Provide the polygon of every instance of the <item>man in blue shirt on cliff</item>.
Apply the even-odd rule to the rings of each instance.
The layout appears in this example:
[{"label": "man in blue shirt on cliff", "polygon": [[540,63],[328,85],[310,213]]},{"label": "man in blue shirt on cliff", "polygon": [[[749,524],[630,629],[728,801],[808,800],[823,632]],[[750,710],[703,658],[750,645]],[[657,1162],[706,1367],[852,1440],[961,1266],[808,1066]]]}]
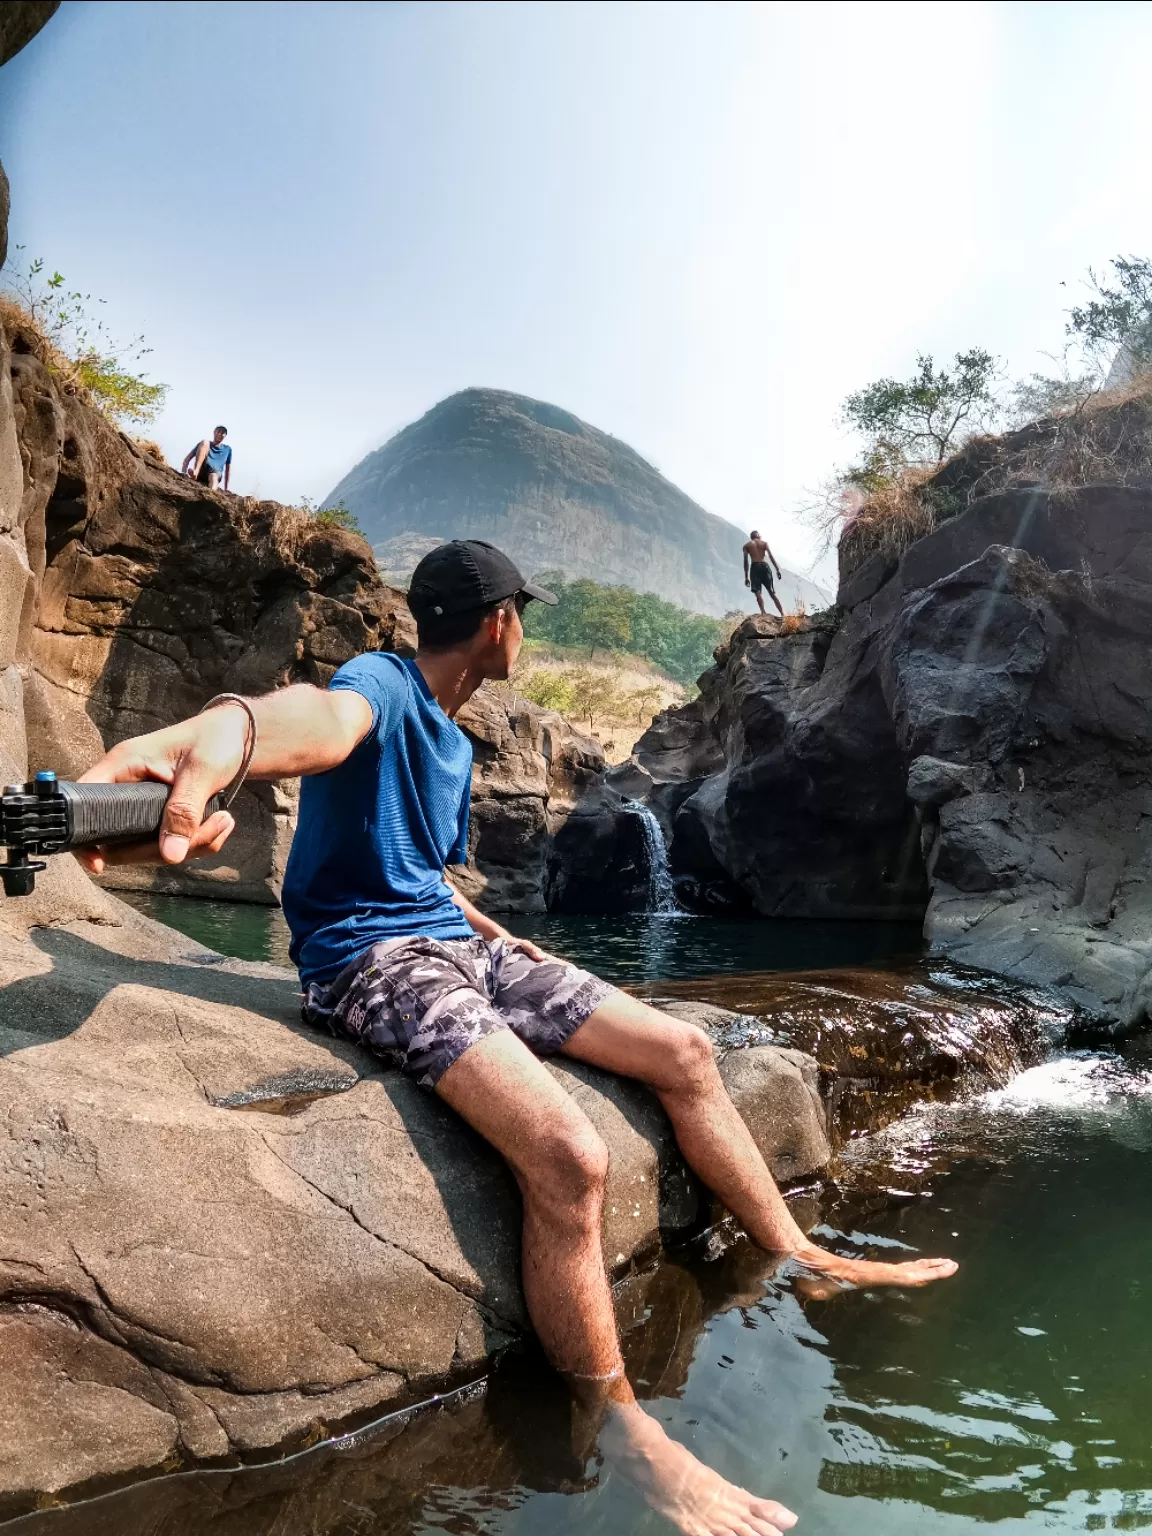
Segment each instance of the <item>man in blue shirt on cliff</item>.
[{"label": "man in blue shirt on cliff", "polygon": [[229,487],[232,450],[225,442],[228,430],[223,426],[216,426],[211,441],[204,439],[187,455],[183,463],[181,472],[213,490],[220,488],[227,491]]},{"label": "man in blue shirt on cliff", "polygon": [[[408,597],[420,638],[415,659],[370,652],[341,667],[326,690],[300,684],[242,704],[222,703],[191,720],[119,745],[84,777],[117,783],[155,777],[172,785],[158,853],[168,864],[220,849],[233,827],[227,811],[202,819],[207,800],[235,779],[258,727],[250,771],[257,779],[303,776],[299,820],[282,893],[308,1021],[359,1042],[442,1098],[501,1153],[523,1195],[522,1281],[527,1307],[545,1352],[579,1398],[602,1415],[600,1446],[684,1536],[778,1536],[796,1522],[789,1510],[727,1483],[674,1440],[637,1403],[625,1375],[601,1244],[601,1217],[609,1154],[592,1124],[539,1059],[554,1052],[641,1080],[660,1098],[687,1161],[762,1248],[794,1257],[812,1294],[825,1294],[839,1286],[922,1285],[955,1272],[947,1259],[887,1265],[845,1259],[813,1245],[795,1222],[740,1115],[726,1094],[708,1037],[507,932],[447,884],[445,867],[466,860],[471,749],[453,717],[486,679],[507,679],[522,644],[521,611],[529,599],[556,602],[489,543],[465,539],[435,548],[417,567]],[[149,850],[107,850],[84,855],[96,873],[108,860],[142,858]]]}]

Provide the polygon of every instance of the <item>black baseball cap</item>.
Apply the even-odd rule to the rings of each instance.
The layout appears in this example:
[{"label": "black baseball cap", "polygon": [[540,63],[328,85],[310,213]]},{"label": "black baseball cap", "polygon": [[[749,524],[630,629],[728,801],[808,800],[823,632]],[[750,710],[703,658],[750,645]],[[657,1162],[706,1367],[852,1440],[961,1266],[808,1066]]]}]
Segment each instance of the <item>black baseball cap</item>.
[{"label": "black baseball cap", "polygon": [[409,606],[415,615],[452,615],[492,606],[518,593],[553,606],[559,601],[556,594],[526,579],[510,558],[490,543],[480,540],[453,540],[432,550],[420,561],[413,574],[408,595]]}]

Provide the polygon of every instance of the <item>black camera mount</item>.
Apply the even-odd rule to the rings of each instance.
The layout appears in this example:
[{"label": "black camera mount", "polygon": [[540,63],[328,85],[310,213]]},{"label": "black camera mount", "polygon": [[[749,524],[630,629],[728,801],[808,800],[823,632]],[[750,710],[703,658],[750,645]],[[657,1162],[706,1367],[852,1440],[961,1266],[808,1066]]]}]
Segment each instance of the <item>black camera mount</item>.
[{"label": "black camera mount", "polygon": [[[33,892],[36,874],[47,867],[42,856],[87,846],[146,841],[158,835],[170,787],[155,781],[126,784],[78,783],[58,780],[54,772],[44,771],[28,783],[7,785],[0,796],[0,848],[5,849],[7,862],[0,865],[0,881],[7,896],[26,896]],[[218,807],[218,796],[206,808],[206,816]]]}]

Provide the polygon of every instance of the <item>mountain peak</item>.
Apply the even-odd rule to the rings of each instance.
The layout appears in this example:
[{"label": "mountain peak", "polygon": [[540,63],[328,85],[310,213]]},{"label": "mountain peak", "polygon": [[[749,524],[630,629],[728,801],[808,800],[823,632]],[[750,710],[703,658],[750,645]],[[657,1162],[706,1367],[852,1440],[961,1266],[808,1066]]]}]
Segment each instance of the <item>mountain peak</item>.
[{"label": "mountain peak", "polygon": [[[626,443],[585,422],[561,406],[508,391],[473,386],[447,397],[362,460],[331,492],[325,504],[343,503],[355,514],[390,576],[403,577],[429,547],[453,537],[485,537],[506,550],[529,576],[548,569],[649,592],[695,611],[716,614],[751,605],[742,576],[742,546],[747,533],[703,509]],[[783,601],[802,596],[811,608],[827,600],[812,584],[785,572]]]}]

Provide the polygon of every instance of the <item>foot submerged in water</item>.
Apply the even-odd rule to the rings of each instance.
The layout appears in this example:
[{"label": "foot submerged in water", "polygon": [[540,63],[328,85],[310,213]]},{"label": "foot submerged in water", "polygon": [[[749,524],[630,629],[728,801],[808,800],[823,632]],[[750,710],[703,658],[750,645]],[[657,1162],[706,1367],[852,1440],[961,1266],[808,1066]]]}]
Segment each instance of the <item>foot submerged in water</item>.
[{"label": "foot submerged in water", "polygon": [[813,1245],[807,1245],[790,1256],[798,1272],[795,1284],[800,1293],[811,1299],[827,1299],[847,1289],[869,1289],[881,1287],[920,1288],[954,1275],[959,1267],[956,1261],[944,1258],[928,1258],[896,1263],[874,1262],[843,1257]]},{"label": "foot submerged in water", "polygon": [[600,1433],[600,1448],[604,1458],[640,1489],[650,1506],[685,1536],[731,1536],[734,1532],[759,1536],[781,1536],[795,1525],[798,1517],[774,1500],[758,1498],[728,1482],[698,1460],[686,1447],[668,1437],[662,1426],[635,1403],[613,1405],[606,1416]]}]

